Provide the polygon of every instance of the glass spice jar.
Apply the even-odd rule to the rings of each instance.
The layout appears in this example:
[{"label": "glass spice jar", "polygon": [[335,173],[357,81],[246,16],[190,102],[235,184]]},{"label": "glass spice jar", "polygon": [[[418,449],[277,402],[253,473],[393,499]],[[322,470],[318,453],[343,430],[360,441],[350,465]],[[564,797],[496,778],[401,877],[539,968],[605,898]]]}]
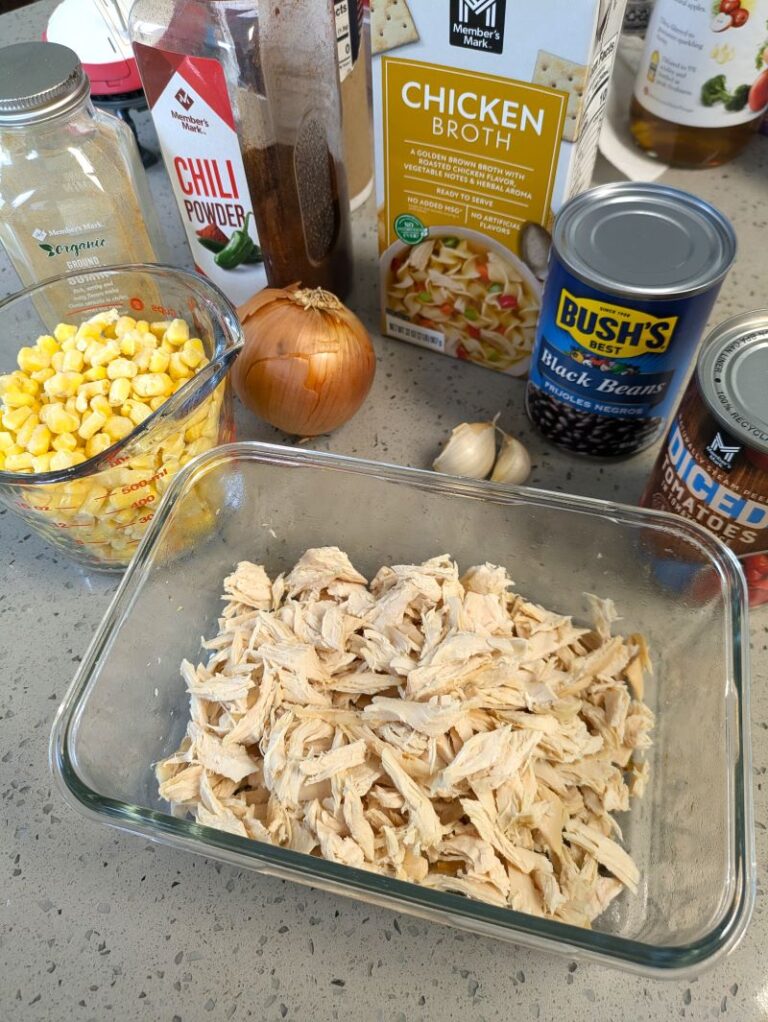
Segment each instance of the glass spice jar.
[{"label": "glass spice jar", "polygon": [[[0,49],[0,238],[24,286],[64,273],[124,263],[156,262],[164,258],[163,243],[135,140],[129,127],[117,118],[96,109],[91,102],[88,80],[76,54],[67,47],[50,42],[19,43]],[[84,304],[111,299],[95,279],[83,284],[81,297]]]}]

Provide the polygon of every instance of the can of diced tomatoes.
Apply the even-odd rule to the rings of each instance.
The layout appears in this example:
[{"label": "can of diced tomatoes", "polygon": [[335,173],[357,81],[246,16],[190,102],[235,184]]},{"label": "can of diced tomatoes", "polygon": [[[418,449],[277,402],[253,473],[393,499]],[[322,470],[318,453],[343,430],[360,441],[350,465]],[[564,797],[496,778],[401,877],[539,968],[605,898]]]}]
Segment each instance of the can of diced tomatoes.
[{"label": "can of diced tomatoes", "polygon": [[742,559],[752,606],[768,602],[768,309],[731,318],[713,331],[705,340],[695,373],[690,382],[658,458],[641,501],[644,506],[675,513],[698,522],[722,540]]},{"label": "can of diced tomatoes", "polygon": [[579,195],[564,205],[555,221],[551,256],[526,393],[526,409],[532,422],[548,440],[575,453],[604,458],[629,456],[651,445],[662,433],[686,378],[720,286],[735,257],[736,239],[730,222],[710,204],[690,194],[658,184],[628,182],[599,186]]}]

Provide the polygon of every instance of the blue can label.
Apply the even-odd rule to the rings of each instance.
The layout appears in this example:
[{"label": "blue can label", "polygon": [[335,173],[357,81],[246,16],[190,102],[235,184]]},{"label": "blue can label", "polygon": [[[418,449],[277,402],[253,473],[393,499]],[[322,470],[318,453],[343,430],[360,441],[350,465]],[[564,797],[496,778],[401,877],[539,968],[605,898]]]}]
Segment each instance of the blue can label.
[{"label": "blue can label", "polygon": [[[591,287],[572,276],[554,256],[546,284],[533,355],[527,398],[529,414],[542,431],[557,443],[586,453],[610,455],[631,453],[656,440],[675,405],[717,293],[717,288],[693,297],[646,301],[620,298]],[[609,420],[622,420],[624,426],[611,432]]]}]

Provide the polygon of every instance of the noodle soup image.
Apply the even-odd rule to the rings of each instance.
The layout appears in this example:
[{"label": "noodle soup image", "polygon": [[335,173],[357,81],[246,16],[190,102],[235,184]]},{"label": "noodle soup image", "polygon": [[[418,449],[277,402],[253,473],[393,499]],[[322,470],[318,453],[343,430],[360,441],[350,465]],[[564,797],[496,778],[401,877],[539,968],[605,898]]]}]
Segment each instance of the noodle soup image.
[{"label": "noodle soup image", "polygon": [[385,301],[385,330],[389,335],[516,376],[524,375],[528,371],[540,307],[541,285],[521,260],[501,245],[471,230],[457,227],[431,228],[427,238],[412,246],[397,241],[382,254],[381,272]]}]

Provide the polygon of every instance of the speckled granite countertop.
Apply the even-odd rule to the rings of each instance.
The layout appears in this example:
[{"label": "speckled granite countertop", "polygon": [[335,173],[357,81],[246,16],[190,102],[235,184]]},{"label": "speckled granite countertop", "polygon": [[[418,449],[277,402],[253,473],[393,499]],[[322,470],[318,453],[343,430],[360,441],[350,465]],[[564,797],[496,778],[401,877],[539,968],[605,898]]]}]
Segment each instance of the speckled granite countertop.
[{"label": "speckled granite countertop", "polygon": [[[768,1017],[768,917],[760,897],[751,927],[739,950],[696,982],[653,982],[464,934],[208,861],[85,822],[62,804],[47,770],[47,741],[55,709],[116,586],[113,578],[84,574],[45,545],[9,512],[0,511],[0,540],[4,564],[0,594],[0,647],[3,651],[3,683],[0,692],[0,926],[0,1019],[28,1022],[190,1022],[222,1019],[414,1022],[418,1020],[651,1020],[727,1018],[747,1022]],[[603,468],[553,453],[533,436],[523,414],[519,384],[393,341],[380,341],[377,380],[364,413],[319,447],[417,466],[429,465],[437,444],[454,424],[502,412],[503,425],[531,442],[534,485],[635,502],[654,455]],[[668,174],[666,180],[715,201],[737,226],[741,252],[716,308],[716,318],[767,304],[765,239],[768,231],[768,138],[758,138],[743,158],[719,171]],[[768,836],[768,790],[762,790],[768,760],[768,614],[760,614],[753,625],[753,731],[758,860],[764,880]],[[188,265],[189,256],[164,173],[158,166],[149,173],[152,189],[176,260]],[[51,2],[0,17],[2,43],[38,37]],[[17,288],[16,277],[0,253],[0,295]],[[249,422],[240,436],[283,441],[275,431]],[[371,251],[373,238],[362,219],[357,225],[362,249]],[[361,273],[359,294],[371,296],[374,289]],[[600,166],[600,179],[611,177],[610,167]]]}]

